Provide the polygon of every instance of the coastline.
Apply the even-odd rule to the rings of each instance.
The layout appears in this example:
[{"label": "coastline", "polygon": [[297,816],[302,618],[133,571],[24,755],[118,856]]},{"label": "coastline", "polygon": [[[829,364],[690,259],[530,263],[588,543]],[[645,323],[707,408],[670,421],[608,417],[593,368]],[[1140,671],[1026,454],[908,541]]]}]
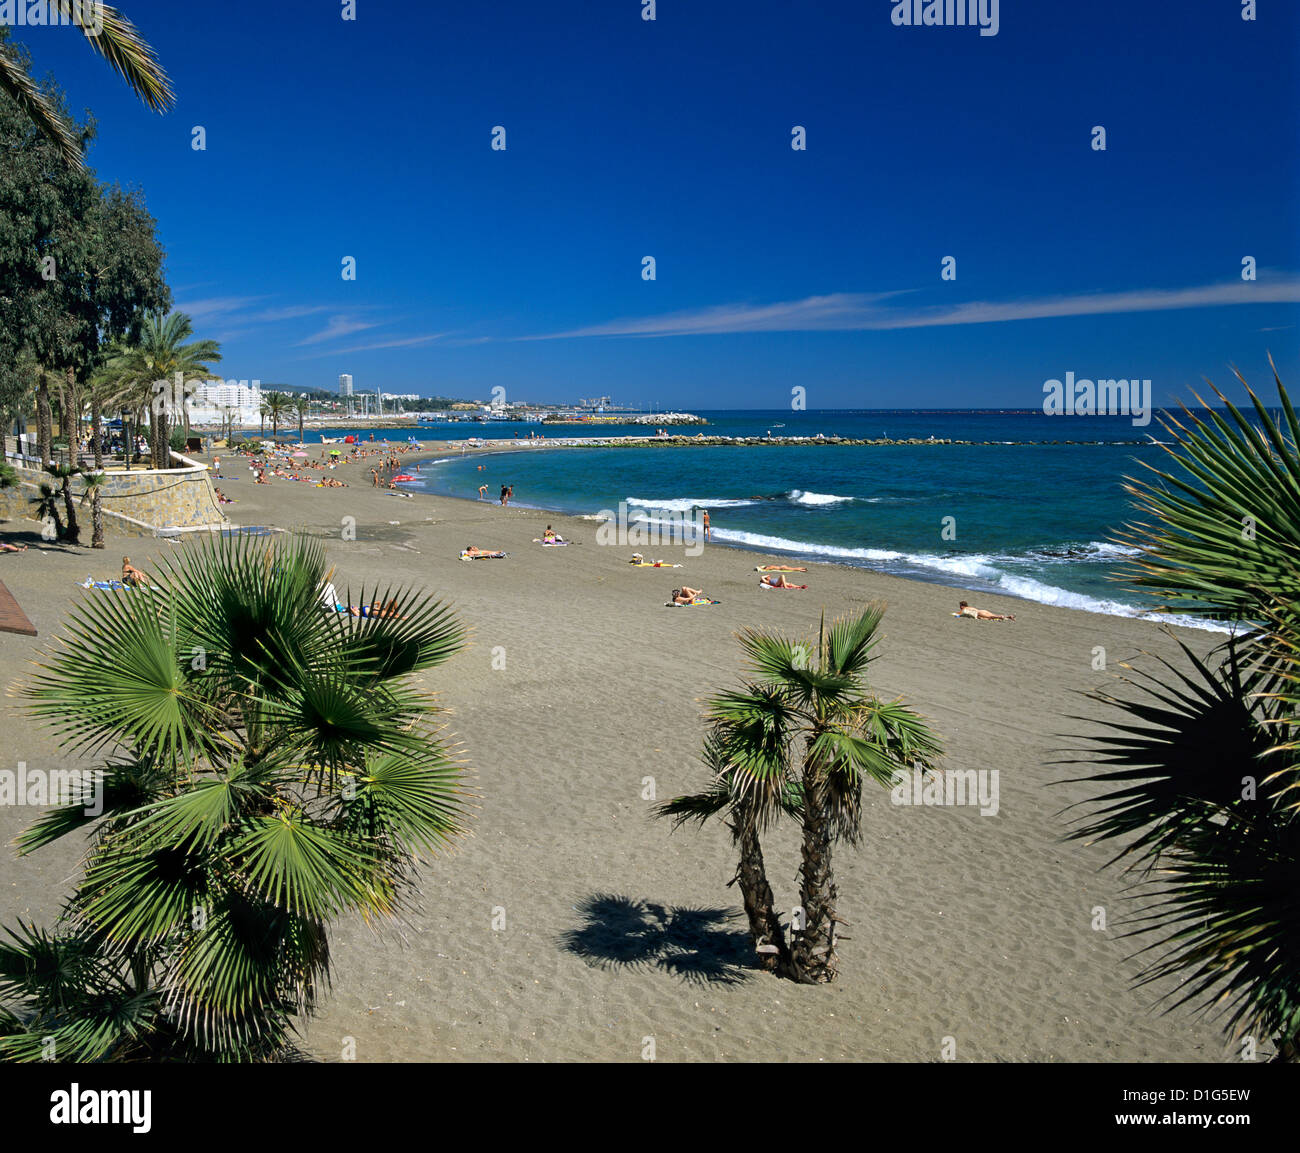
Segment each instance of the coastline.
[{"label": "coastline", "polygon": [[[714,545],[689,558],[680,545],[659,550],[684,569],[633,569],[626,549],[596,545],[591,521],[460,498],[393,496],[366,486],[327,490],[285,480],[254,487],[247,472],[227,483],[232,521],[305,531],[326,541],[337,587],[353,602],[370,598],[379,585],[426,588],[450,602],[471,631],[469,647],[420,682],[444,703],[479,797],[469,840],[423,868],[421,908],[400,927],[337,926],[333,988],[307,1030],[307,1046],[320,1060],[339,1060],[344,1038],[355,1038],[357,1060],[639,1060],[642,1037],[655,1036],[660,1060],[935,1060],[943,1036],[957,1036],[963,1060],[1222,1061],[1230,1048],[1217,1027],[1186,1011],[1152,1014],[1153,990],[1132,988],[1134,949],[1147,938],[1120,939],[1125,878],[1103,868],[1107,849],[1068,841],[1065,807],[1096,792],[1060,763],[1107,712],[1085,692],[1115,682],[1094,664],[1100,648],[1112,669],[1148,650],[1184,665],[1177,643],[1153,624],[990,596],[975,602],[1018,619],[992,624],[953,618],[960,590],[838,565],[809,566],[807,592],[759,590],[756,554]],[[660,800],[700,787],[701,700],[738,682],[743,670],[735,632],[757,626],[797,635],[879,598],[889,604],[871,684],[884,697],[905,696],[944,736],[947,768],[999,771],[1000,810],[895,807],[885,788],[864,789],[864,845],[836,850],[841,913],[848,922],[839,982],[827,988],[794,986],[748,970],[729,838],[723,828],[677,829],[651,818],[649,794]],[[71,606],[96,594],[76,587],[87,574],[113,575],[123,542],[100,552],[44,544],[32,522],[8,523],[28,532],[29,552],[4,557],[2,577],[41,631],[37,640],[0,634],[0,659],[12,677],[54,638]],[[79,857],[71,841],[7,862],[1,920],[52,923]],[[79,765],[8,702],[5,720],[26,763],[58,768]],[[786,827],[772,837],[768,871],[783,909],[795,899],[796,833]],[[196,540],[131,542],[132,561],[146,570]],[[721,604],[685,610],[664,608],[671,587],[702,587]],[[0,837],[7,842],[36,815],[18,806],[0,811]],[[532,542],[548,522],[577,544],[548,550]],[[463,545],[506,549],[506,560],[460,562]],[[1090,909],[1113,909],[1115,928],[1094,932]],[[353,484],[366,480],[364,461],[331,474]],[[1214,637],[1174,630],[1199,656]]]}]

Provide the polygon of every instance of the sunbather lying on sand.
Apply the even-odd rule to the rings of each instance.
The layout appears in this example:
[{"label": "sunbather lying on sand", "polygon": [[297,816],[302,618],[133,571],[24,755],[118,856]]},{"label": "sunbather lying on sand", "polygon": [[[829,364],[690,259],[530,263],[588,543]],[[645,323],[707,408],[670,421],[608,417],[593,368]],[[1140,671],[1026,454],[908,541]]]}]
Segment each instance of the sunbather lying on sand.
[{"label": "sunbather lying on sand", "polygon": [[683,605],[689,604],[696,599],[705,597],[702,589],[694,589],[683,586],[682,588],[672,590],[672,600],[674,604]]},{"label": "sunbather lying on sand", "polygon": [[760,578],[760,587],[779,589],[806,589],[808,585],[794,584],[786,581],[784,575],[771,576],[765,575]]},{"label": "sunbather lying on sand", "polygon": [[1015,615],[1005,615],[995,614],[989,611],[971,606],[965,601],[960,601],[959,606],[960,612],[954,615],[968,617],[979,620],[994,620],[998,621],[1007,620],[1015,621]]},{"label": "sunbather lying on sand", "polygon": [[8,543],[0,542],[0,552],[16,552],[27,551],[28,545],[16,546]]},{"label": "sunbather lying on sand", "polygon": [[505,552],[500,550],[488,550],[480,549],[474,546],[466,546],[461,555],[464,558],[476,559],[485,558],[502,558],[506,556]]},{"label": "sunbather lying on sand", "polygon": [[361,617],[374,617],[404,619],[398,611],[397,600],[390,600],[387,604],[381,605],[378,601],[368,605],[348,606],[348,611],[352,616]]},{"label": "sunbather lying on sand", "polygon": [[148,577],[144,572],[132,565],[129,557],[123,556],[122,580],[124,584],[136,587],[143,587],[149,583]]}]

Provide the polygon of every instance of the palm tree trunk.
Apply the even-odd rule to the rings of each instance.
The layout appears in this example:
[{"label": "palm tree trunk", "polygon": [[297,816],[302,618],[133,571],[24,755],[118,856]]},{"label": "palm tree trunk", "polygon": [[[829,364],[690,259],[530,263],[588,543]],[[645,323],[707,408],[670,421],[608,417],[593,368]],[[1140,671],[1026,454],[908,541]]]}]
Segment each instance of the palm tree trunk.
[{"label": "palm tree trunk", "polygon": [[79,526],[76,516],[75,505],[71,489],[71,475],[64,475],[61,479],[61,484],[66,520],[64,538],[68,544],[80,545]]},{"label": "palm tree trunk", "polygon": [[168,421],[166,412],[162,410],[162,406],[155,406],[158,410],[151,410],[151,467],[157,469],[167,468],[170,462]]},{"label": "palm tree trunk", "polygon": [[739,862],[736,876],[749,922],[751,937],[758,954],[758,967],[770,972],[787,972],[790,967],[790,954],[781,924],[774,907],[774,897],[765,873],[765,865],[757,830],[750,820],[739,827],[736,839],[739,852]]},{"label": "palm tree trunk", "polygon": [[91,403],[91,433],[94,457],[95,471],[103,471],[103,458],[101,442],[102,416],[102,401],[99,395],[93,395]]},{"label": "palm tree trunk", "polygon": [[834,942],[836,888],[832,868],[832,828],[828,813],[827,785],[824,775],[816,765],[805,765],[803,777],[805,803],[801,855],[801,902],[804,914],[804,930],[795,936],[792,951],[793,977],[801,983],[828,983],[836,976]]},{"label": "palm tree trunk", "polygon": [[80,401],[75,370],[69,366],[66,370],[66,384],[64,390],[64,426],[65,438],[69,446],[70,462],[75,466],[80,465],[79,450],[80,420]]},{"label": "palm tree trunk", "polygon": [[47,374],[42,367],[40,374],[36,397],[38,450],[42,466],[50,464],[52,451],[52,416]]},{"label": "palm tree trunk", "polygon": [[101,497],[101,486],[97,485],[93,488],[91,497],[92,503],[92,541],[91,548],[100,549],[106,548],[103,537],[103,521]]}]

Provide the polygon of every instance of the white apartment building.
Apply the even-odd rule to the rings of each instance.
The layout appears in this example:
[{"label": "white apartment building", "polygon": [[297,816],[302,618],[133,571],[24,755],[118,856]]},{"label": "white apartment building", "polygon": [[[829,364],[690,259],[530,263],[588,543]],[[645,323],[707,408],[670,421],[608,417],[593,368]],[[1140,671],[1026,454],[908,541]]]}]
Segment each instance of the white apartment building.
[{"label": "white apartment building", "polygon": [[260,411],[263,400],[263,394],[259,380],[248,381],[231,379],[204,382],[196,384],[189,399],[190,419],[192,424],[219,424],[228,416],[233,416],[236,425],[256,425],[261,421]]}]

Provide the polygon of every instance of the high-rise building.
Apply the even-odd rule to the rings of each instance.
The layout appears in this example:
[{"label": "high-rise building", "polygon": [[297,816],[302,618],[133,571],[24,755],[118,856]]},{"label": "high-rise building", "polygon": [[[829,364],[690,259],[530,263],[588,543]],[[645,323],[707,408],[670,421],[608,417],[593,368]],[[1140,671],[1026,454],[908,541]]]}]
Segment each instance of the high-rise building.
[{"label": "high-rise building", "polygon": [[343,397],[351,397],[353,394],[353,377],[349,374],[341,374],[339,377],[339,395]]}]

